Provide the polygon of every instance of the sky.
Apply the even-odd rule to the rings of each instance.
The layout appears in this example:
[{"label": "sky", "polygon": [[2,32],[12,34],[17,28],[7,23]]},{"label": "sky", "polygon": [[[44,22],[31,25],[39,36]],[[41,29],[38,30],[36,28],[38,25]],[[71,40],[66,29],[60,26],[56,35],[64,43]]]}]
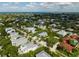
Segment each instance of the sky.
[{"label": "sky", "polygon": [[0,12],[79,12],[79,3],[77,2],[72,2],[74,3],[70,2],[0,2]]}]

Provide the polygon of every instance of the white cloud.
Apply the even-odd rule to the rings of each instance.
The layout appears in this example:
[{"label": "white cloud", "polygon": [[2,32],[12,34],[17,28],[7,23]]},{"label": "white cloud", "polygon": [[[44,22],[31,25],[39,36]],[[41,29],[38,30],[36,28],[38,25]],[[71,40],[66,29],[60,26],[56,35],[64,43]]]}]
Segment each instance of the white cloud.
[{"label": "white cloud", "polygon": [[11,7],[7,7],[13,9],[19,8],[21,7],[15,6],[9,6]]},{"label": "white cloud", "polygon": [[44,4],[45,3],[41,3],[39,4],[43,6]]},{"label": "white cloud", "polygon": [[[16,3],[3,3],[2,6],[1,6],[2,8],[0,8],[0,10],[3,10],[4,9],[5,11],[8,10],[8,11],[10,10],[10,11],[29,11],[30,13],[31,11],[38,11],[39,12],[39,10],[42,10],[42,11],[53,12],[53,11],[71,11],[73,9],[73,10],[76,10],[77,8],[79,8],[79,3],[71,3],[71,2],[41,2],[42,3],[30,2],[30,3],[27,3],[23,5],[19,5],[24,3],[19,3],[19,2],[16,2]],[[2,8],[4,8],[2,9]]]},{"label": "white cloud", "polygon": [[73,3],[71,2],[60,2],[57,4],[60,4],[65,5],[63,4],[71,5]]},{"label": "white cloud", "polygon": [[8,6],[10,4],[6,3],[4,4],[1,5],[3,6]]}]

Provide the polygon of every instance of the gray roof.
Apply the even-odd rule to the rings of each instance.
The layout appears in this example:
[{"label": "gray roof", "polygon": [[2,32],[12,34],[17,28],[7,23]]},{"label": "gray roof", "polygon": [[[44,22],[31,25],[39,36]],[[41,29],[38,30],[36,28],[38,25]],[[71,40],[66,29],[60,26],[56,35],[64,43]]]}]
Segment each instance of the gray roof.
[{"label": "gray roof", "polygon": [[27,38],[23,37],[19,35],[15,36],[17,37],[11,39],[12,45],[18,46],[27,42]]},{"label": "gray roof", "polygon": [[36,54],[36,57],[51,57],[49,54],[44,51],[39,52],[41,53]]},{"label": "gray roof", "polygon": [[36,50],[39,46],[30,42],[24,44],[22,44],[18,50],[19,54],[22,54],[27,53],[27,52]]},{"label": "gray roof", "polygon": [[27,50],[31,48],[38,47],[39,47],[39,46],[35,44],[28,42],[30,43],[27,43],[23,45],[21,45],[21,50]]},{"label": "gray roof", "polygon": [[47,32],[42,32],[38,34],[41,36],[47,36]]}]

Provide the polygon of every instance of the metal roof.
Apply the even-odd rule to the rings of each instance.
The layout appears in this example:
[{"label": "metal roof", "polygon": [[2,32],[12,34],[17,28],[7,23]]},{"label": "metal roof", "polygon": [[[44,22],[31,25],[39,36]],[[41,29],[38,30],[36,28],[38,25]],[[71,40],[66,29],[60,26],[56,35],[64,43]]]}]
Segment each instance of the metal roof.
[{"label": "metal roof", "polygon": [[36,54],[36,57],[51,57],[49,54],[44,51],[39,52],[41,53]]}]

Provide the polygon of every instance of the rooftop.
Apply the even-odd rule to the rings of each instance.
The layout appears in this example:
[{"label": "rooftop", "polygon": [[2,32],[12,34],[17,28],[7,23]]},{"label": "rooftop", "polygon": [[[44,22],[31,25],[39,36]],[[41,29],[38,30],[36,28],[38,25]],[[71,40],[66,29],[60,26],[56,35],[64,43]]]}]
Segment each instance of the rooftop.
[{"label": "rooftop", "polygon": [[78,43],[78,39],[79,41],[78,36],[77,34],[73,34],[69,36],[64,38],[64,39],[61,45],[65,48],[67,48],[65,49],[69,52],[73,52],[72,51]]},{"label": "rooftop", "polygon": [[20,50],[18,50],[20,54],[20,52],[24,53],[29,52],[31,49],[33,51],[39,47],[37,44],[34,44],[30,42],[28,43],[22,44],[19,49]]},{"label": "rooftop", "polygon": [[36,53],[36,57],[51,57],[49,54],[44,51],[39,52],[37,55]]},{"label": "rooftop", "polygon": [[47,32],[42,32],[38,34],[41,36],[47,36]]},{"label": "rooftop", "polygon": [[78,43],[79,42],[75,39],[71,39],[70,41],[69,39],[69,43],[73,46],[76,46]]},{"label": "rooftop", "polygon": [[36,28],[32,27],[24,27],[24,29],[29,31],[30,32],[35,33]]},{"label": "rooftop", "polygon": [[18,36],[16,36],[13,38],[11,38],[12,45],[17,46],[18,46],[27,42],[27,38],[17,35]]},{"label": "rooftop", "polygon": [[27,42],[27,38],[24,37],[20,35],[16,32],[15,33],[15,29],[11,28],[6,28],[6,30],[5,28],[6,32],[10,34],[11,39],[10,39],[13,46],[18,46],[22,44]]},{"label": "rooftop", "polygon": [[57,33],[63,36],[67,35],[67,32],[64,30],[62,30],[58,32]]}]

